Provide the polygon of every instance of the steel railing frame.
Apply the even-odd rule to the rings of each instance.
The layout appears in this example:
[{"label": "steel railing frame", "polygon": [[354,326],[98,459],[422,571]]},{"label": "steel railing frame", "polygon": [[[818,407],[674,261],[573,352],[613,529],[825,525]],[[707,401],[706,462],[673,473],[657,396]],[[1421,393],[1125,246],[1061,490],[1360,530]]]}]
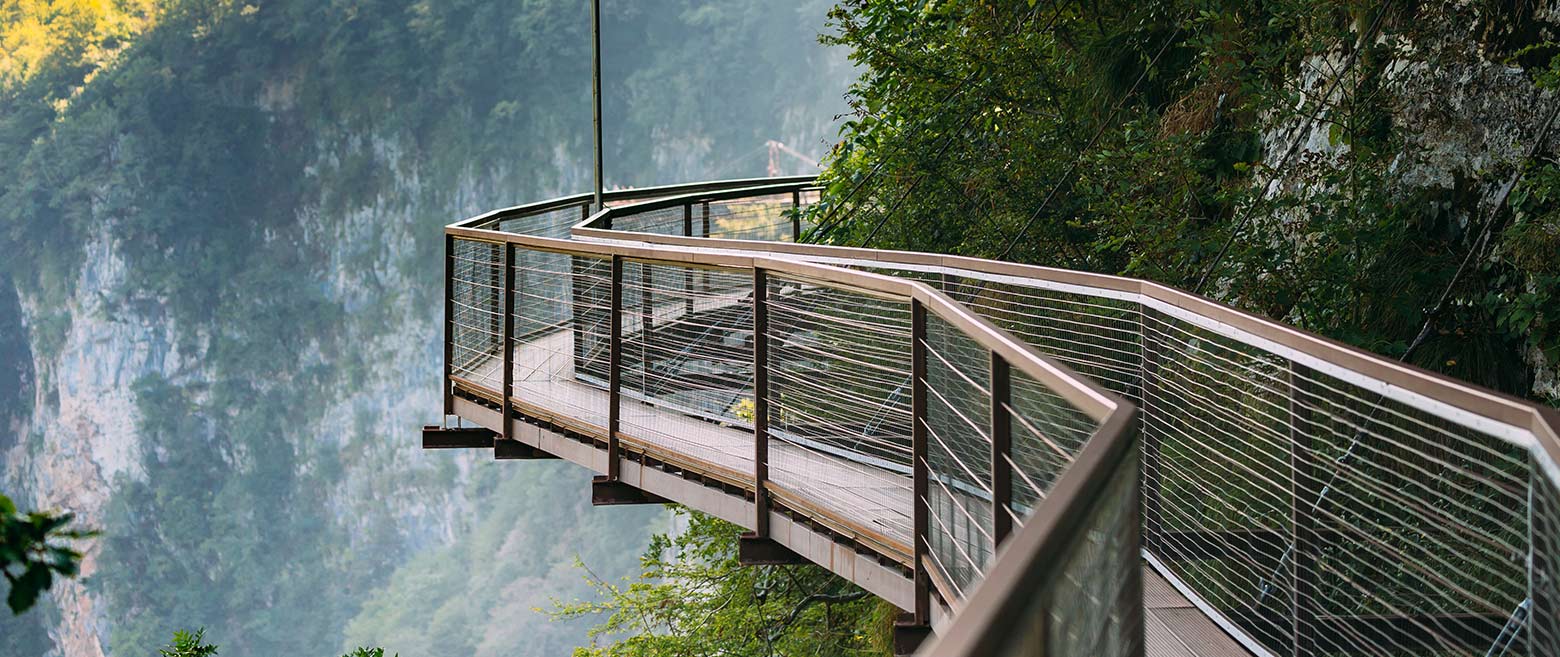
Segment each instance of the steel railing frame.
[{"label": "steel railing frame", "polygon": [[[875,262],[882,268],[1011,279],[1018,284],[1139,304],[1145,310],[1152,309],[1287,360],[1291,369],[1299,367],[1344,381],[1458,424],[1528,449],[1538,471],[1560,485],[1560,417],[1551,409],[1406,364],[1229,307],[1212,300],[1165,285],[1138,279],[940,254],[703,237],[691,238],[609,229],[614,218],[703,198],[698,193],[611,208],[588,217],[570,231],[577,240],[624,241],[718,251],[759,252],[823,263],[860,266],[862,262]],[[1151,549],[1144,550],[1148,560],[1224,628],[1259,655],[1269,652],[1155,560]],[[806,185],[803,181],[725,191],[723,197],[775,194]],[[1153,505],[1159,496],[1150,459],[1145,458],[1144,505]],[[1144,514],[1152,524],[1158,517],[1152,512]],[[1151,441],[1145,441],[1144,451],[1156,449]],[[1144,413],[1153,413],[1146,399]],[[1295,532],[1311,531],[1302,525]]]},{"label": "steel railing frame", "polygon": [[[589,212],[590,193],[493,211],[446,227],[445,411],[449,414],[454,386],[450,366],[453,243],[458,239],[504,244],[508,264],[516,248],[686,266],[749,269],[758,281],[771,271],[814,279],[827,285],[891,295],[911,302],[914,329],[912,410],[925,418],[924,313],[931,312],[953,323],[992,351],[993,392],[1000,391],[997,372],[1010,365],[1051,386],[1101,424],[1023,527],[1013,529],[983,583],[964,601],[960,619],[936,645],[954,655],[991,647],[985,630],[1011,620],[1028,584],[1046,575],[1045,557],[1063,548],[1088,508],[1081,501],[1116,474],[1120,455],[1137,440],[1135,408],[927,285],[844,267],[877,267],[1013,281],[1026,286],[1134,303],[1284,359],[1290,366],[1324,374],[1528,449],[1538,470],[1552,482],[1560,482],[1560,414],[1535,404],[1371,354],[1171,287],[1136,279],[946,255],[720,238],[693,234],[693,206],[702,206],[707,232],[709,203],[758,196],[790,194],[797,208],[802,191],[818,189],[813,179],[802,177],[709,182],[606,193],[605,207]],[[946,576],[925,564],[925,435],[917,420],[914,457],[914,546],[886,546],[908,560],[917,586],[916,619],[930,620],[930,590],[947,599],[951,588],[935,581]],[[581,221],[569,230],[570,239],[529,236],[484,229],[503,220],[581,206]],[[613,230],[615,218],[683,206],[684,236]],[[755,447],[755,469],[748,490],[765,491],[759,510],[771,500],[765,478],[766,445]],[[1239,638],[1245,634],[1185,584],[1169,578],[1218,623]],[[1142,504],[1152,504],[1158,491],[1151,473],[1143,483]],[[1005,421],[1001,402],[992,404],[990,421],[995,430]],[[1296,515],[1295,536],[1308,531],[1307,519]],[[801,234],[800,215],[792,214],[792,235]],[[1003,534],[1002,520],[994,516],[992,532]],[[1247,637],[1246,645],[1261,654],[1263,650]],[[508,407],[508,381],[501,394]],[[1151,372],[1143,378],[1145,399]],[[993,466],[1001,449],[993,445]],[[1157,565],[1151,548],[1144,555]]]},{"label": "steel railing frame", "polygon": [[[711,254],[685,248],[595,242],[508,233],[472,225],[494,225],[501,220],[572,207],[586,196],[545,202],[492,213],[446,228],[447,239],[503,245],[507,267],[513,267],[513,252],[518,249],[606,259],[612,261],[612,351],[616,355],[624,338],[621,325],[622,267],[627,262],[750,271],[757,282],[774,273],[852,292],[879,295],[910,303],[918,319],[932,313],[984,347],[1004,378],[1009,370],[1019,371],[1047,386],[1078,410],[1099,423],[1134,412],[1131,405],[1051,359],[926,284],[895,277],[791,259],[737,254]],[[915,610],[919,622],[930,623],[929,589],[940,588],[939,596],[956,604],[958,599],[945,587],[931,586],[938,579],[925,571],[925,517],[916,518],[921,533],[910,546],[871,536],[873,531],[837,516],[816,519],[866,539],[863,543],[906,565],[919,585]],[[767,480],[767,462],[760,460],[743,487],[756,492],[754,525],[762,537],[767,524],[766,510],[774,499],[795,501],[795,497]],[[621,431],[616,421],[624,396],[616,376],[609,386],[609,418],[605,437],[608,453],[608,479],[614,477],[623,452]],[[701,184],[699,203],[750,196],[750,186],[727,189]],[[926,481],[925,437],[923,432],[914,453],[923,455],[914,463],[915,481]],[[454,377],[446,393],[452,396],[457,388],[481,395],[481,385]],[[1005,422],[1005,398],[997,397],[988,411],[994,422]],[[1101,435],[1099,448],[1134,439],[1134,435]],[[502,406],[513,409],[512,390],[508,382],[498,394]],[[755,456],[763,460],[767,452],[767,440],[756,441]],[[786,184],[785,191],[795,191],[812,185],[810,180]],[[767,438],[767,421],[754,422],[757,437]],[[763,399],[766,376],[758,381],[754,399]],[[993,526],[1001,523],[1007,511],[994,508]],[[916,378],[917,394],[924,400],[924,375]],[[1011,460],[1011,454],[993,450],[992,460]],[[512,367],[512,350],[505,348],[504,367]],[[924,343],[924,319],[916,321],[922,333],[913,342]],[[618,373],[620,357],[611,357],[611,373]],[[914,513],[923,517],[926,512],[924,503],[917,503]],[[660,458],[675,462],[677,455],[659,454]],[[762,362],[755,362],[756,372],[766,372]],[[755,311],[755,322],[762,322],[763,313]],[[507,313],[503,319],[506,326],[514,321]],[[671,207],[656,201],[648,202],[657,207]],[[1066,504],[1066,499],[1058,497],[1054,504]],[[1094,473],[1101,480],[1111,473]],[[590,220],[601,221],[600,211]]]}]

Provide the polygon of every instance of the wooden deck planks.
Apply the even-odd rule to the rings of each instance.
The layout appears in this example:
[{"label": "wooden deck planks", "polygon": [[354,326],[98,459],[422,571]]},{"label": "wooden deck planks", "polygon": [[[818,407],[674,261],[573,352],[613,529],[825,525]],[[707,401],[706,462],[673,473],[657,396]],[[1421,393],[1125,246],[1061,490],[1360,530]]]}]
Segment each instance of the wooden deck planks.
[{"label": "wooden deck planks", "polygon": [[[770,448],[770,481],[787,491],[805,498],[818,508],[830,510],[853,528],[871,534],[872,542],[887,543],[909,557],[911,534],[910,477],[774,439]],[[648,454],[672,462],[691,457],[690,466],[708,465],[731,484],[751,488],[753,437],[751,429],[724,425],[642,403],[630,403],[623,406],[620,417],[620,436],[626,444],[643,446]],[[536,407],[568,422],[556,422],[576,428],[605,427],[609,397],[605,390],[578,381],[574,375],[573,334],[560,330],[516,347],[513,397],[523,406]],[[500,380],[502,361],[496,356],[473,370],[476,381]]]},{"label": "wooden deck planks", "polygon": [[1249,653],[1176,590],[1150,566],[1145,563],[1143,570],[1145,657],[1249,657]]},{"label": "wooden deck planks", "polygon": [[[770,477],[780,500],[796,496],[806,506],[831,512],[850,527],[868,534],[865,541],[908,552],[911,539],[910,477],[777,440],[771,443]],[[622,408],[620,437],[629,445],[670,463],[685,458],[693,468],[705,466],[739,486],[751,479],[753,450],[751,429],[728,426],[642,403],[631,403]],[[608,392],[575,380],[573,368],[573,334],[565,330],[542,336],[516,347],[513,397],[522,407],[538,410],[583,433],[601,434],[607,418]],[[1148,566],[1143,565],[1145,654],[1150,657],[1245,657],[1249,654]],[[473,381],[500,381],[501,359],[495,356],[474,371]]]}]

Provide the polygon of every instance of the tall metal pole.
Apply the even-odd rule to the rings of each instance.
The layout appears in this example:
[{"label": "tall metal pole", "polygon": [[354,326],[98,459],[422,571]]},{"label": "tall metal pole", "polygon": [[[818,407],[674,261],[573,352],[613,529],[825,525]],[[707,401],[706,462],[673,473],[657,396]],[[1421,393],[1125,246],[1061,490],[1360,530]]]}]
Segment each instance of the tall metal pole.
[{"label": "tall metal pole", "polygon": [[603,178],[602,106],[600,81],[601,77],[601,39],[600,0],[591,0],[592,26],[592,91],[593,113],[594,155],[594,211],[602,210]]}]

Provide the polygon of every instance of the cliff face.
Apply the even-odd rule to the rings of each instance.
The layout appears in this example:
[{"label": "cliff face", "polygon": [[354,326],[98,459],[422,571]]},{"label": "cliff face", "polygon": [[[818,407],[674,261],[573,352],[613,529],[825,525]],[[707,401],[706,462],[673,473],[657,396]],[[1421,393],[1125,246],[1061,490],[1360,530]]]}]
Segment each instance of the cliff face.
[{"label": "cliff face", "polygon": [[[607,578],[630,568],[658,512],[590,513],[583,473],[558,465],[492,463],[480,453],[421,452],[416,431],[440,412],[442,225],[486,210],[588,189],[585,86],[573,3],[520,8],[472,0],[435,6],[385,0],[373,10],[281,1],[232,11],[182,7],[60,103],[42,83],[0,97],[1,128],[27,135],[0,146],[15,181],[0,182],[0,201],[22,206],[0,226],[0,248],[20,255],[0,269],[0,489],[26,507],[67,509],[104,535],[89,542],[81,579],[57,584],[40,608],[12,622],[44,627],[47,654],[89,657],[148,653],[177,629],[204,627],[225,655],[328,654],[350,640],[411,654],[557,654],[585,640],[581,624],[551,624],[533,609],[581,591],[575,556]],[[765,27],[791,40],[782,50],[739,52],[718,63],[676,69],[650,56],[609,69],[609,93],[631,78],[652,91],[638,101],[617,101],[609,118],[609,184],[643,185],[688,179],[763,175],[763,139],[822,147],[848,73],[839,57],[814,49],[824,5],[800,11],[754,3],[731,14],[784,21]],[[719,123],[653,108],[673,75],[682,89],[733,89],[722,65],[749,70],[768,65],[773,76],[740,91],[765,112],[693,109],[727,116]],[[637,12],[650,12],[669,29],[739,30],[684,1],[627,9],[608,37],[690,61],[703,46],[644,35]],[[441,69],[439,47],[479,26],[517,30],[531,40],[484,38]],[[508,53],[499,77],[461,70],[468,62],[498,62],[484,48]],[[3,657],[36,651],[0,640]],[[338,68],[314,60],[344,57]],[[429,616],[406,617],[421,604]]]},{"label": "cliff face", "polygon": [[[1544,126],[1559,97],[1534,82],[1544,74],[1554,50],[1548,43],[1560,35],[1560,7],[1551,2],[1516,4],[1448,2],[1423,3],[1389,13],[1369,48],[1357,43],[1335,43],[1334,49],[1309,56],[1289,84],[1307,109],[1277,123],[1262,135],[1267,173],[1257,178],[1269,198],[1285,195],[1299,199],[1350,194],[1334,173],[1353,169],[1381,193],[1375,201],[1415,222],[1416,229],[1460,241],[1460,249],[1472,249],[1476,236],[1492,225],[1489,242],[1472,266],[1499,268],[1513,249],[1525,248],[1500,234],[1524,209],[1513,199],[1513,185],[1560,151],[1560,125]],[[1517,392],[1560,403],[1560,363],[1552,362],[1539,347],[1520,347],[1528,371],[1486,382]],[[1338,117],[1363,104],[1379,109],[1380,139],[1366,147],[1384,152],[1356,153],[1356,145],[1339,137]],[[1281,224],[1301,219],[1309,207],[1302,203],[1275,216]],[[1446,282],[1424,291],[1428,306]],[[1447,362],[1451,374],[1477,379],[1479,373],[1456,370]],[[1419,326],[1417,314],[1414,325],[1401,327],[1406,341]],[[1329,108],[1308,119],[1318,98]],[[1534,272],[1529,271],[1527,289],[1534,288]],[[1453,265],[1466,251],[1457,250]],[[1362,21],[1353,34],[1365,31]]]},{"label": "cliff face", "polygon": [[[427,240],[425,216],[460,217],[484,197],[470,181],[452,196],[468,200],[459,207],[418,205],[418,177],[413,173],[382,190],[374,204],[329,221],[320,218],[318,206],[300,210],[310,245],[328,254],[326,297],[347,310],[342,339],[360,349],[364,369],[345,378],[337,388],[313,391],[328,400],[320,414],[288,418],[300,431],[277,439],[298,441],[298,449],[335,451],[346,455],[325,509],[296,509],[298,513],[320,513],[343,527],[345,537],[395,536],[402,553],[453,541],[471,509],[463,489],[468,470],[481,461],[476,454],[424,455],[417,450],[415,428],[438,412],[438,321],[414,243]],[[28,411],[13,421],[18,440],[3,452],[6,486],[33,507],[72,510],[88,527],[106,527],[105,512],[117,478],[142,479],[143,439],[138,429],[144,419],[135,391],[136,382],[154,376],[176,384],[199,384],[213,374],[203,369],[201,357],[206,341],[198,330],[188,333],[148,299],[134,308],[114,307],[105,296],[125,284],[127,264],[107,223],[84,247],[74,295],[64,300],[18,291],[20,324],[31,340],[18,373],[30,372]],[[87,583],[100,567],[101,542],[89,541],[80,580],[59,584],[52,594],[59,621],[52,632],[61,655],[104,655],[115,613]],[[325,364],[326,357],[316,352],[300,359],[303,366]],[[46,334],[46,327],[68,326],[57,339]],[[454,467],[453,476],[435,477],[438,470]],[[394,154],[391,144],[377,144],[382,153]]]},{"label": "cliff face", "polygon": [[[150,372],[175,375],[184,361],[167,339],[169,327],[142,316],[110,317],[95,290],[121,281],[126,267],[107,235],[97,235],[85,247],[80,276],[84,284],[69,299],[46,299],[20,293],[21,325],[32,338],[25,371],[36,374],[28,405],[32,411],[15,422],[15,434],[21,438],[3,453],[7,490],[21,490],[24,503],[35,507],[72,510],[87,526],[100,528],[112,478],[121,474],[135,477],[139,460],[136,430],[139,418],[130,384]],[[52,595],[60,617],[56,638],[62,654],[95,656],[104,654],[99,638],[106,620],[101,602],[79,580],[57,584]],[[69,324],[53,353],[42,353],[37,326],[62,314]],[[99,549],[89,543],[82,566],[82,578],[90,578],[98,568]]]}]

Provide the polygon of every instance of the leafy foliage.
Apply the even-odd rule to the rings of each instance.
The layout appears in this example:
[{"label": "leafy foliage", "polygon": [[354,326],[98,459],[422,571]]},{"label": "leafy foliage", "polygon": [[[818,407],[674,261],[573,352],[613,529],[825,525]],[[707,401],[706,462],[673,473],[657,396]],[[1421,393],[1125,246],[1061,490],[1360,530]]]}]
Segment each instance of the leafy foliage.
[{"label": "leafy foliage", "polygon": [[0,91],[30,78],[45,61],[66,49],[75,51],[82,62],[94,67],[104,66],[139,33],[155,20],[156,0],[119,0],[97,1],[69,0],[0,0]]},{"label": "leafy foliage", "polygon": [[608,582],[586,569],[587,580],[600,596],[598,600],[554,603],[554,618],[606,617],[591,632],[592,645],[575,650],[576,656],[635,656],[711,654],[768,656],[801,654],[864,655],[889,655],[888,636],[893,616],[892,607],[817,566],[740,566],[737,556],[738,528],[718,519],[675,506],[675,512],[688,523],[685,531],[655,535],[641,559],[642,573],[621,583]]},{"label": "leafy foliage", "polygon": [[[175,631],[172,641],[165,647],[159,649],[160,657],[214,657],[218,655],[218,645],[204,643],[204,627],[192,633],[186,630]],[[380,647],[371,648],[357,647],[342,657],[384,657],[384,649]]]},{"label": "leafy foliage", "polygon": [[218,654],[218,646],[204,643],[204,629],[202,628],[192,633],[185,630],[176,631],[171,642],[165,647],[158,650],[161,657],[212,657]]},{"label": "leafy foliage", "polygon": [[[1435,127],[1473,122],[1448,102],[1417,97],[1412,66],[1503,67],[1503,58],[1530,64],[1553,46],[1534,43],[1533,16],[1512,16],[1492,3],[1383,3],[1358,0],[1247,3],[1212,0],[1157,0],[1150,2],[850,2],[833,11],[831,42],[848,46],[865,72],[849,94],[853,111],[827,164],[825,201],[813,210],[817,241],[949,252],[1136,276],[1210,293],[1234,304],[1394,357],[1413,352],[1412,363],[1512,392],[1531,394],[1533,381],[1524,343],[1543,353],[1554,349],[1552,279],[1537,262],[1554,254],[1544,171],[1536,168],[1507,208],[1497,207],[1511,165],[1473,167],[1491,154],[1471,152],[1455,166],[1433,161]],[[1455,275],[1468,252],[1479,249],[1479,230],[1514,209],[1519,219],[1497,236],[1509,258]],[[1445,180],[1426,180],[1412,172],[1455,167]],[[1540,87],[1556,75],[1539,64],[1529,69]],[[1453,294],[1433,317],[1427,312],[1450,284]],[[1537,140],[1534,116],[1522,139]]]},{"label": "leafy foliage", "polygon": [[69,513],[20,512],[10,498],[0,493],[0,572],[10,587],[5,600],[12,614],[19,614],[33,607],[42,593],[51,587],[56,577],[72,578],[78,574],[82,554],[68,543],[73,540],[91,537],[92,532],[72,527],[73,515]]}]

